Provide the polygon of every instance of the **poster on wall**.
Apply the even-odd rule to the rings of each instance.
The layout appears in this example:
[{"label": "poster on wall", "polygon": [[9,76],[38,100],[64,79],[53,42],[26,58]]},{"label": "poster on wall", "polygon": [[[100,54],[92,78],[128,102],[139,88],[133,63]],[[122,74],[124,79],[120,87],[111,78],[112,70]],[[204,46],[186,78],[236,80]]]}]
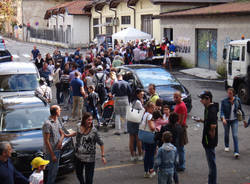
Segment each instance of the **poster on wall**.
[{"label": "poster on wall", "polygon": [[178,37],[176,40],[176,52],[183,53],[190,53],[191,51],[191,45],[190,38],[184,37]]}]

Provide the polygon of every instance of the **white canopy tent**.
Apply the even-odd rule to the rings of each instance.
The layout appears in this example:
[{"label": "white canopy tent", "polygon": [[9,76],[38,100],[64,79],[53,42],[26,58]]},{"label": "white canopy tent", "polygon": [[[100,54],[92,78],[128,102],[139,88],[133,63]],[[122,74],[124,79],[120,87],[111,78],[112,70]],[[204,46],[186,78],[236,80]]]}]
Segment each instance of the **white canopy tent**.
[{"label": "white canopy tent", "polygon": [[112,45],[114,48],[114,41],[115,39],[120,40],[124,40],[122,41],[127,42],[131,40],[142,39],[151,39],[151,35],[136,29],[129,27],[125,29],[112,35]]}]

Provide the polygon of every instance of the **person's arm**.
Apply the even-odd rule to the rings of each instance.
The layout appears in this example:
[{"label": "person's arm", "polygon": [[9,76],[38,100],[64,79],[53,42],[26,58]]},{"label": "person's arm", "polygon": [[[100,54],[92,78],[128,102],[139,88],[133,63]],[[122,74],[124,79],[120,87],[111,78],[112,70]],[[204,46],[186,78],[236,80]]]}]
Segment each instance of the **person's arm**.
[{"label": "person's arm", "polygon": [[181,125],[185,124],[184,123],[185,114],[180,114],[178,113],[179,120],[179,124]]},{"label": "person's arm", "polygon": [[68,134],[64,133],[64,136],[67,137],[72,137],[76,136],[76,132],[72,132]]},{"label": "person's arm", "polygon": [[216,133],[216,129],[217,125],[215,124],[211,124],[210,127],[210,129],[209,133],[212,139],[214,138]]},{"label": "person's arm", "polygon": [[156,158],[154,162],[154,170],[156,173],[162,161],[161,157],[162,155],[161,149],[160,148],[157,154]]},{"label": "person's arm", "polygon": [[30,184],[29,180],[24,176],[23,177],[23,173],[22,175],[12,164],[12,166],[14,170],[14,183],[21,184]]},{"label": "person's arm", "polygon": [[60,137],[59,141],[57,145],[57,149],[61,150],[62,148],[62,144],[64,137],[65,134],[64,133],[62,129],[61,128],[59,129]]},{"label": "person's arm", "polygon": [[224,110],[225,108],[225,104],[224,99],[221,103],[220,115],[221,119],[221,120],[225,126],[227,123],[227,122],[225,118]]},{"label": "person's arm", "polygon": [[99,133],[97,131],[96,134],[96,141],[98,145],[99,143],[101,151],[101,152],[102,161],[105,165],[107,162],[105,158],[104,147],[104,143]]},{"label": "person's arm", "polygon": [[86,97],[85,94],[84,88],[82,87],[80,87],[80,92],[84,98]]},{"label": "person's arm", "polygon": [[155,130],[155,125],[153,120],[146,120],[148,121],[148,125],[150,130],[153,131]]},{"label": "person's arm", "polygon": [[50,133],[44,133],[44,141],[45,145],[47,148],[51,156],[53,161],[56,162],[57,160],[57,159],[51,145],[49,141],[50,137]]}]

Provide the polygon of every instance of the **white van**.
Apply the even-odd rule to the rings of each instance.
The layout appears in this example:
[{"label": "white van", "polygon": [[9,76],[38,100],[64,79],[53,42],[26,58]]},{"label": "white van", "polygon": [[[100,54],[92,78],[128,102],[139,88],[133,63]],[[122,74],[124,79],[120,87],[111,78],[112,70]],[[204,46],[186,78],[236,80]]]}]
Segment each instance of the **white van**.
[{"label": "white van", "polygon": [[8,62],[0,63],[0,96],[12,95],[21,94],[21,93],[26,94],[34,94],[35,89],[39,86],[38,82],[39,78],[40,78],[39,73],[36,67],[33,63],[29,62],[15,62],[11,61],[13,62]]}]

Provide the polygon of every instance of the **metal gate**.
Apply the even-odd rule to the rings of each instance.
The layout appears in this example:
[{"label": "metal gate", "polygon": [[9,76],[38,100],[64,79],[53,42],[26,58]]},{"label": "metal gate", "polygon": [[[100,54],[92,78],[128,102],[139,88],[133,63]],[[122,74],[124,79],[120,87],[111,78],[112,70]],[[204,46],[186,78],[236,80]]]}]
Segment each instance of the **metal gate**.
[{"label": "metal gate", "polygon": [[217,55],[217,30],[215,29],[198,29],[196,30],[197,38],[197,63],[198,67],[210,69],[214,70],[216,69]]}]

